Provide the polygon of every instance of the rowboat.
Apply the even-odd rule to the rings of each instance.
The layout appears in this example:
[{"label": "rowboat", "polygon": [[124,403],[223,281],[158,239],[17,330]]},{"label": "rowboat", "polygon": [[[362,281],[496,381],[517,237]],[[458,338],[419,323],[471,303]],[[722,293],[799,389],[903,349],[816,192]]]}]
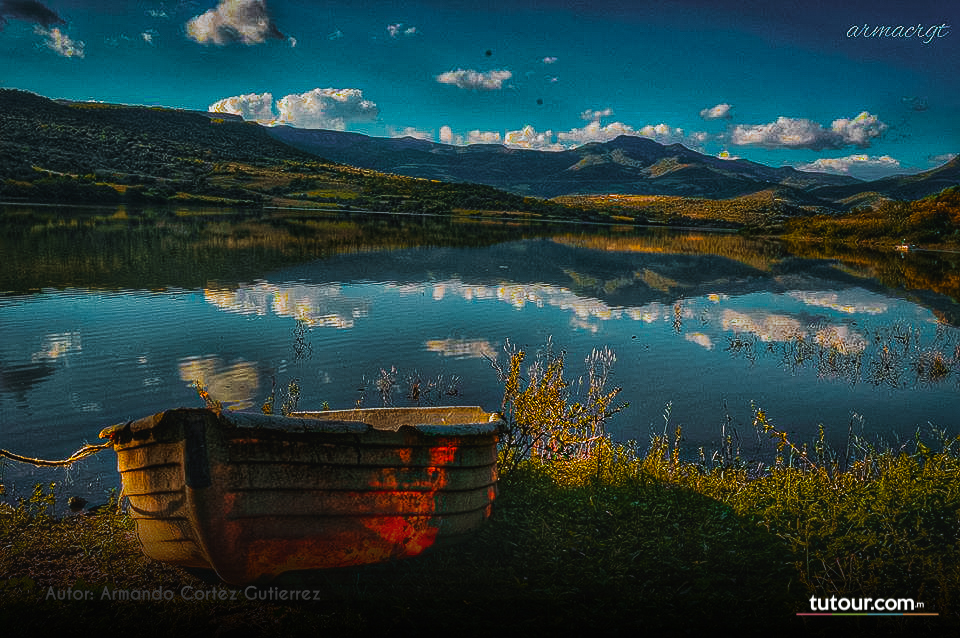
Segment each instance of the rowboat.
[{"label": "rowboat", "polygon": [[173,409],[104,429],[99,436],[109,440],[117,455],[123,491],[144,551],[149,557],[191,570],[213,570],[223,582],[235,585],[268,582],[285,573],[369,564],[418,555],[435,546],[464,539],[489,517],[497,489],[496,456],[500,418],[477,407],[446,407],[438,408],[386,408],[294,413],[286,417],[195,408]]}]

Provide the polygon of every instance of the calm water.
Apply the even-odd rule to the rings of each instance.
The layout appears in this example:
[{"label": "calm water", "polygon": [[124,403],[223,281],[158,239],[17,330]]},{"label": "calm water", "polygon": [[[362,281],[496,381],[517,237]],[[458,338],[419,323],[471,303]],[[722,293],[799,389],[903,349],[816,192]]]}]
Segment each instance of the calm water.
[{"label": "calm water", "polygon": [[[717,449],[722,423],[738,431],[747,449],[753,440],[751,403],[760,407],[798,442],[811,441],[822,423],[834,444],[842,444],[851,425],[864,436],[908,439],[931,424],[960,433],[960,339],[949,255],[799,255],[784,246],[720,234],[565,226],[535,228],[395,218],[236,218],[230,215],[88,214],[65,224],[59,210],[7,209],[5,213],[0,309],[0,448],[38,457],[63,458],[96,437],[102,427],[180,405],[200,406],[193,382],[200,378],[214,397],[233,409],[259,409],[275,382],[281,391],[292,378],[300,382],[300,408],[383,405],[377,381],[386,372],[394,381],[387,400],[405,406],[413,383],[423,389],[419,400],[500,408],[501,388],[489,359],[504,358],[505,340],[533,352],[551,339],[566,355],[568,379],[578,377],[592,348],[608,346],[617,354],[612,380],[630,406],[608,423],[615,438],[647,441],[650,435],[682,424],[685,450]],[[68,481],[65,491],[96,497],[118,484],[114,455],[106,451],[65,471],[4,464],[2,478],[9,492],[22,491],[38,481]]]}]

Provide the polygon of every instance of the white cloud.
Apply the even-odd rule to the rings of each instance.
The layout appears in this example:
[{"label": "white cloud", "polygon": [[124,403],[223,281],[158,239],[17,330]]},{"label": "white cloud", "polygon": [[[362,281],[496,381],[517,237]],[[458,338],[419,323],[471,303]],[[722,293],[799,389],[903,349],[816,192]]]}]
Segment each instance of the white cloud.
[{"label": "white cloud", "polygon": [[889,127],[880,121],[878,117],[864,111],[852,119],[837,119],[832,122],[831,131],[838,135],[844,141],[845,145],[852,145],[862,148],[870,147],[872,139],[880,136]]},{"label": "white cloud", "polygon": [[270,92],[261,94],[248,94],[230,97],[218,101],[210,105],[207,110],[210,112],[240,115],[243,119],[267,123],[274,121],[276,117],[273,111],[273,99]]},{"label": "white cloud", "polygon": [[647,125],[640,129],[639,133],[641,136],[650,138],[662,144],[684,143],[686,141],[683,129],[672,127],[664,123],[654,125]]},{"label": "white cloud", "polygon": [[957,157],[958,154],[954,153],[946,153],[930,157],[929,160],[931,163],[938,166],[946,163]]},{"label": "white cloud", "polygon": [[372,120],[378,116],[379,110],[374,102],[364,99],[360,89],[352,89],[316,88],[305,93],[288,95],[277,101],[278,123],[288,124],[301,128],[324,128],[338,130],[344,130],[349,122]]},{"label": "white cloud", "polygon": [[848,175],[869,180],[878,179],[903,172],[900,162],[896,159],[888,155],[880,156],[869,156],[865,154],[855,154],[844,157],[836,158],[820,158],[813,162],[795,167],[799,170],[804,171],[824,172],[833,174]]},{"label": "white cloud", "polygon": [[[364,99],[360,89],[317,88],[304,93],[287,95],[277,101],[275,113],[272,93],[257,94],[253,93],[225,98],[210,105],[207,111],[240,115],[245,119],[267,124],[287,124],[303,128],[321,128],[344,130],[350,122],[375,119],[380,112],[374,102]],[[429,138],[430,134],[414,135],[415,129],[407,128],[401,134]]]},{"label": "white cloud", "polygon": [[434,137],[432,132],[423,131],[414,127],[405,127],[404,129],[391,131],[391,137],[396,138],[411,137],[419,139],[432,141]]},{"label": "white cloud", "polygon": [[498,90],[502,88],[502,83],[512,77],[512,73],[508,70],[494,70],[487,72],[479,72],[474,70],[459,69],[443,73],[436,78],[439,83],[451,84],[463,89],[482,90]]},{"label": "white cloud", "polygon": [[710,108],[706,108],[700,111],[700,118],[711,120],[716,119],[729,119],[732,117],[731,112],[732,106],[726,103],[722,103]]},{"label": "white cloud", "polygon": [[737,125],[731,133],[731,143],[738,145],[755,145],[767,148],[784,148],[818,150],[843,148],[847,146],[869,147],[873,139],[880,136],[889,127],[873,115],[865,111],[851,119],[838,119],[833,121],[830,129],[826,129],[818,123],[807,119],[779,117],[776,122],[758,125]]},{"label": "white cloud", "polygon": [[[222,45],[237,42],[249,45],[262,43],[268,39],[287,39],[272,22],[264,0],[221,0],[216,7],[188,21],[186,25],[187,36],[202,44],[213,44]],[[295,39],[290,43],[295,46]]]},{"label": "white cloud", "polygon": [[554,56],[548,56],[543,58],[542,62],[545,64],[553,64],[557,62],[558,58]]},{"label": "white cloud", "polygon": [[503,144],[510,147],[538,150],[564,150],[564,146],[558,143],[553,142],[554,133],[550,130],[539,132],[530,125],[526,125],[521,130],[509,131],[505,133]]},{"label": "white cloud", "polygon": [[76,57],[83,58],[85,45],[84,41],[75,41],[57,27],[49,29],[37,25],[33,28],[37,34],[45,37],[44,45],[64,57]]},{"label": "white cloud", "polygon": [[[507,147],[549,151],[558,151],[565,150],[593,142],[607,142],[621,136],[647,137],[664,144],[681,143],[688,147],[697,148],[710,136],[706,133],[696,132],[687,135],[683,129],[672,127],[666,124],[650,125],[637,129],[621,122],[614,122],[604,126],[597,117],[581,128],[557,132],[551,130],[539,131],[529,124],[518,130],[506,131],[502,137],[499,132],[474,130],[469,132],[466,137],[454,134],[449,126],[440,127],[440,142],[448,144],[474,144],[481,143],[494,144],[501,143]],[[603,111],[585,111],[580,115],[585,119],[591,115],[608,115],[613,113],[610,108]]]},{"label": "white cloud", "polygon": [[[558,141],[570,147],[577,146],[593,142],[606,142],[623,135],[650,138],[662,144],[668,144],[679,143],[691,148],[698,148],[709,136],[704,132],[685,133],[683,129],[672,127],[664,123],[653,125],[647,125],[639,129],[618,121],[602,126],[599,119],[595,119],[588,124],[581,128],[558,133],[557,137]],[[589,113],[605,113],[585,111],[581,116],[584,120]]]},{"label": "white cloud", "polygon": [[597,121],[604,117],[608,117],[613,115],[614,111],[609,107],[602,110],[597,110],[587,109],[580,114],[581,119],[589,121]]},{"label": "white cloud", "polygon": [[447,125],[445,125],[440,128],[439,138],[441,143],[448,144],[452,144],[456,143],[451,127]]},{"label": "white cloud", "polygon": [[581,128],[557,133],[558,141],[570,147],[577,146],[592,142],[604,142],[612,140],[622,135],[631,135],[636,136],[640,135],[639,131],[630,126],[620,122],[614,122],[602,127],[598,118]]},{"label": "white cloud", "polygon": [[497,131],[487,131],[473,130],[468,133],[466,144],[501,144],[501,134]]}]

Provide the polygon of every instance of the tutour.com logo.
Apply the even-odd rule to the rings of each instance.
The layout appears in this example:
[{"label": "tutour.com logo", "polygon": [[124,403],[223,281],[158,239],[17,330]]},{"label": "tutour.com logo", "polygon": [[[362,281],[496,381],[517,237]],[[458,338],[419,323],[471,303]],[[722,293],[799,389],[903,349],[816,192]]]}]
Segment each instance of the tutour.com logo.
[{"label": "tutour.com logo", "polygon": [[910,598],[872,598],[868,597],[858,598],[837,597],[823,598],[811,596],[809,600],[810,604],[810,611],[798,612],[797,616],[832,615],[913,615],[936,616],[939,614],[926,611],[924,603]]}]

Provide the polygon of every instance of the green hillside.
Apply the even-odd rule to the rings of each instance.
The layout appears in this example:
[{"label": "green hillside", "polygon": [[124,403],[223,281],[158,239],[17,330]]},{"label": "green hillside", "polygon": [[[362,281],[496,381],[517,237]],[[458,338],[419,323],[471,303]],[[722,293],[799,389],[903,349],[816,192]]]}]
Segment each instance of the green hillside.
[{"label": "green hillside", "polygon": [[229,116],[172,109],[93,103],[59,102],[18,90],[0,89],[0,200],[9,201],[84,203],[184,203],[239,206],[278,205],[426,213],[453,213],[459,210],[525,213],[529,215],[568,218],[576,212],[557,203],[506,193],[491,187],[403,177],[332,163],[271,138],[263,127]]}]

